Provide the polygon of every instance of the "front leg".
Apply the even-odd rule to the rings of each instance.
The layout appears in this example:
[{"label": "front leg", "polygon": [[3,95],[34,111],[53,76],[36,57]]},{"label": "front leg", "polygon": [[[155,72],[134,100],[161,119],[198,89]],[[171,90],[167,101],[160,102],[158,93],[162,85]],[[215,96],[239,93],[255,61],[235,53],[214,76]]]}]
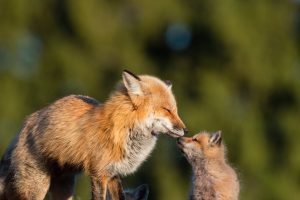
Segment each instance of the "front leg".
[{"label": "front leg", "polygon": [[114,200],[125,200],[125,196],[123,190],[123,189],[120,178],[119,176],[114,176],[116,177],[111,178],[108,183],[108,188],[110,195],[111,199]]},{"label": "front leg", "polygon": [[97,178],[99,177],[93,177],[91,178],[92,190],[92,200],[105,200],[106,198],[107,188],[108,178],[106,177]]}]

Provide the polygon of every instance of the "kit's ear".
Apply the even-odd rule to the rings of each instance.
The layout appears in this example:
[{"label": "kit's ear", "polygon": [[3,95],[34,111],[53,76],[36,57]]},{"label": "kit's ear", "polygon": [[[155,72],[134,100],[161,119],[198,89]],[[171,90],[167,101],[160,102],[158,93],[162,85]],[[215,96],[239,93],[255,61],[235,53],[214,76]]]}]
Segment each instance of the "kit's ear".
[{"label": "kit's ear", "polygon": [[170,90],[172,87],[172,82],[170,80],[166,80],[164,81],[165,83],[168,87]]},{"label": "kit's ear", "polygon": [[220,146],[222,142],[222,135],[221,131],[217,131],[217,132],[212,134],[209,140],[209,143],[214,146],[215,145],[216,145]]},{"label": "kit's ear", "polygon": [[124,70],[122,75],[124,86],[125,86],[127,90],[129,95],[143,95],[143,92],[141,84],[141,79],[136,75],[131,72],[127,71],[129,70]]}]

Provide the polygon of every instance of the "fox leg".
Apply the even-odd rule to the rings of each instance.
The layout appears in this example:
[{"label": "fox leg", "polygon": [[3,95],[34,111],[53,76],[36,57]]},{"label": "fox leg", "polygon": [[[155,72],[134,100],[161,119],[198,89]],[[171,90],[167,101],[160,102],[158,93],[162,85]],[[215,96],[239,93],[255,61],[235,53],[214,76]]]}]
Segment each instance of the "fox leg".
[{"label": "fox leg", "polygon": [[4,183],[4,177],[1,177],[0,175],[0,200],[4,200],[5,199],[4,194],[4,186],[5,188]]},{"label": "fox leg", "polygon": [[15,169],[9,173],[5,181],[6,183],[5,191],[5,195],[6,199],[13,200],[43,200],[45,197],[50,185],[50,178],[47,173],[44,173],[35,169],[24,168],[24,165],[21,170],[17,169]]},{"label": "fox leg", "polygon": [[120,178],[119,176],[117,176],[113,177],[113,178],[109,180],[108,185],[109,192],[112,200],[125,200],[125,196],[123,190],[123,189]]},{"label": "fox leg", "polygon": [[92,189],[92,200],[104,200],[106,199],[107,191],[108,177],[103,177],[103,176],[100,178],[96,177],[92,177],[91,179]]},{"label": "fox leg", "polygon": [[52,176],[50,187],[50,195],[51,199],[56,200],[72,200],[73,192],[74,192],[75,180],[75,175],[69,175],[71,176],[53,177]]},{"label": "fox leg", "polygon": [[0,164],[0,200],[6,200],[7,198],[5,196],[5,180],[9,172],[9,169],[11,164],[11,160],[12,152],[15,146],[14,147],[16,140],[15,138],[14,140],[9,146],[5,153],[1,159]]},{"label": "fox leg", "polygon": [[[11,152],[11,157],[9,161],[10,162],[4,182],[5,184],[5,197],[10,200],[43,200],[45,197],[50,185],[50,176],[48,170],[42,157],[38,156],[31,148],[27,148],[27,144],[24,146],[21,144]],[[20,139],[19,142],[25,142]]]}]

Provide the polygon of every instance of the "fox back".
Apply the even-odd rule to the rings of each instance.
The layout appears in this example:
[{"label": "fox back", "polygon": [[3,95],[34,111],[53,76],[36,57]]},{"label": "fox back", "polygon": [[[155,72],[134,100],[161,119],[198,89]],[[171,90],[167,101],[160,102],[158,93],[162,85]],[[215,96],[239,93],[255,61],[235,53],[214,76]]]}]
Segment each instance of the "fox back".
[{"label": "fox back", "polygon": [[205,132],[194,135],[192,138],[183,137],[178,140],[178,145],[189,162],[192,165],[194,174],[193,179],[193,186],[191,195],[191,199],[196,200],[238,200],[239,190],[239,184],[237,176],[234,170],[227,164],[225,156],[225,148],[222,140],[221,131],[211,134]]}]

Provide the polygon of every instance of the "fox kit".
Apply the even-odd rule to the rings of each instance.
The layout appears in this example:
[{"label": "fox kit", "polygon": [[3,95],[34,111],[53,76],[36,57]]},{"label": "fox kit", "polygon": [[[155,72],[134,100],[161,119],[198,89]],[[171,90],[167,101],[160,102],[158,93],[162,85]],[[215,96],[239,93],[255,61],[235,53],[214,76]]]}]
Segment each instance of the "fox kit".
[{"label": "fox kit", "polygon": [[67,96],[32,114],[26,119],[20,132],[13,143],[7,151],[1,162],[5,166],[0,166],[0,181],[4,180],[4,194],[0,194],[0,199],[7,199],[38,200],[43,199],[49,190],[52,199],[72,199],[76,174],[83,171],[91,178],[92,192],[92,199],[105,199],[108,189],[112,199],[124,199],[124,195],[119,177],[133,173],[149,155],[155,146],[158,134],[163,133],[175,137],[183,136],[186,129],[177,112],[176,102],[171,90],[171,86],[155,77],[144,75],[137,76],[125,70],[122,75],[123,79],[116,90],[104,104],[99,103],[91,97],[76,95]]},{"label": "fox kit", "polygon": [[189,162],[192,166],[194,175],[193,180],[193,185],[192,192],[190,198],[193,200],[238,200],[239,190],[239,184],[237,176],[234,170],[226,163],[224,146],[222,140],[221,131],[211,134],[205,132],[197,134],[191,138],[183,137],[178,140],[178,145]]},{"label": "fox kit", "polygon": [[[133,190],[125,190],[125,200],[146,200],[148,199],[149,189],[148,185],[144,184],[143,184],[139,186]],[[109,200],[110,200],[109,194],[107,198]]]}]

